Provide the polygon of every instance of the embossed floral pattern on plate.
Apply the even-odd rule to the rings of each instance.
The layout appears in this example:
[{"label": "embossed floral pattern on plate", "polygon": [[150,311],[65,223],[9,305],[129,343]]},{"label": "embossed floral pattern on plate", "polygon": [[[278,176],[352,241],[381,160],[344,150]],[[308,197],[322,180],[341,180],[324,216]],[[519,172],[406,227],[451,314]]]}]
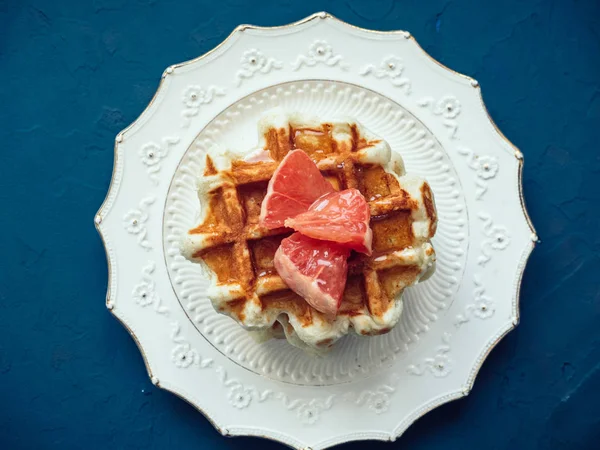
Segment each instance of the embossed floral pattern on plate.
[{"label": "embossed floral pattern on plate", "polygon": [[[406,32],[380,34],[351,27],[322,12],[291,26],[269,29],[240,26],[226,43],[203,58],[166,68],[159,91],[139,120],[116,136],[115,167],[109,195],[94,220],[106,247],[109,264],[107,307],[121,320],[139,344],[153,383],[176,393],[203,411],[224,435],[263,435],[293,447],[319,450],[354,439],[395,439],[416,419],[434,407],[468,393],[479,368],[492,347],[518,322],[518,288],[521,274],[536,237],[521,203],[520,172],[523,155],[500,136],[482,106],[477,81],[454,74],[429,59]],[[190,152],[199,157],[211,142],[227,141],[229,148],[244,148],[238,143],[255,141],[255,124],[245,111],[261,111],[303,96],[314,98],[306,104],[319,114],[334,111],[374,119],[367,125],[403,152],[409,172],[424,175],[433,185],[441,221],[434,243],[438,254],[438,276],[406,292],[402,323],[387,335],[365,339],[372,347],[360,352],[351,338],[319,363],[305,364],[290,350],[280,360],[266,362],[269,354],[280,352],[277,341],[264,344],[265,354],[244,339],[245,332],[220,322],[200,294],[206,286],[199,273],[187,273],[174,242],[181,211],[164,202],[175,167],[200,131],[211,130],[194,142]],[[172,182],[184,186],[197,175],[191,164]],[[336,436],[323,423],[342,423]],[[170,288],[169,282],[180,293],[180,304]],[[256,89],[249,102],[243,97]]]}]

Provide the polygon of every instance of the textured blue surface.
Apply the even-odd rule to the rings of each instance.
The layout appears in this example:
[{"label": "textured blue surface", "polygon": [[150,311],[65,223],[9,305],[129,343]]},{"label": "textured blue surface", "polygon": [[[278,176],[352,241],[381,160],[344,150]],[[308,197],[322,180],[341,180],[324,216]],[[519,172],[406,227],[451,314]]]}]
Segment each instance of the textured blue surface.
[{"label": "textured blue surface", "polygon": [[[342,19],[366,28],[410,30],[426,50],[445,64],[480,81],[488,108],[501,129],[525,154],[524,189],[529,211],[542,241],[533,254],[524,277],[521,302],[521,325],[490,354],[468,398],[441,407],[417,422],[396,444],[369,443],[369,448],[386,449],[587,449],[600,448],[600,324],[599,263],[600,157],[598,133],[600,126],[600,8],[597,1],[518,2],[349,0],[345,2],[303,0],[259,1],[232,0],[187,2],[141,0],[41,1],[0,1],[0,143],[0,195],[2,210],[0,224],[0,449],[142,448],[147,449],[249,448],[274,449],[282,446],[258,439],[221,437],[199,413],[178,398],[151,385],[135,343],[104,307],[107,273],[105,254],[91,220],[105,195],[112,171],[114,135],[138,116],[157,88],[159,76],[167,65],[194,57],[216,46],[239,22],[277,26],[325,9]],[[365,442],[345,445],[348,449],[366,448]]]}]

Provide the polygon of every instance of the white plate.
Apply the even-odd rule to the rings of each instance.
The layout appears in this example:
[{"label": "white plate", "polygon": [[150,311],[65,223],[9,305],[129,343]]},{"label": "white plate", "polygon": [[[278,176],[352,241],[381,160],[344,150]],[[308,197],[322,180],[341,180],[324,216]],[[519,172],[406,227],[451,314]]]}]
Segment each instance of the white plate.
[{"label": "white plate", "polygon": [[[141,117],[116,137],[114,174],[108,195],[95,220],[108,254],[109,269],[108,308],[124,323],[139,345],[153,383],[175,393],[200,409],[224,435],[251,435],[271,438],[297,448],[320,449],[351,440],[368,439],[394,440],[417,418],[440,404],[468,394],[481,364],[493,346],[518,323],[518,291],[525,264],[537,238],[524,208],[521,192],[522,154],[501,135],[487,114],[477,81],[449,70],[430,58],[407,32],[375,32],[350,26],[322,12],[291,25],[273,28],[239,26],[222,45],[198,59],[166,68],[157,94]],[[388,335],[370,338],[346,337],[327,357],[313,358],[279,340],[257,345],[231,318],[216,314],[204,294],[206,283],[199,266],[182,259],[177,250],[178,236],[193,225],[199,206],[193,187],[199,160],[212,141],[231,148],[251,150],[257,143],[256,121],[262,112],[276,105],[323,116],[351,115],[402,154],[408,171],[427,178],[434,192],[440,221],[434,243],[438,257],[437,271],[430,280],[406,291],[403,321]]]}]

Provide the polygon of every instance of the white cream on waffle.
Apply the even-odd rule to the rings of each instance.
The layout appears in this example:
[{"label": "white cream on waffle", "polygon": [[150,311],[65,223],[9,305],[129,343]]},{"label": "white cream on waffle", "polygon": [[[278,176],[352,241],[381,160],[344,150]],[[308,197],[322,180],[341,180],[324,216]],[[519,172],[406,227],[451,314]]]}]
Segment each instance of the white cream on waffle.
[{"label": "white cream on waffle", "polygon": [[[426,279],[435,269],[435,253],[429,241],[435,232],[437,219],[431,190],[424,180],[406,173],[401,156],[391,151],[387,143],[351,119],[330,121],[275,109],[265,113],[259,122],[259,147],[243,154],[214,146],[208,151],[205,165],[198,173],[198,197],[202,209],[196,227],[184,236],[181,245],[182,254],[189,260],[204,265],[210,283],[207,293],[217,311],[231,316],[245,328],[257,332],[261,340],[270,335],[278,337],[283,335],[295,346],[321,351],[351,331],[361,335],[374,335],[389,331],[396,325],[402,313],[402,293],[405,288]],[[288,289],[272,266],[272,256],[280,240],[290,234],[288,229],[267,230],[258,225],[258,215],[268,180],[285,154],[293,148],[300,148],[308,153],[328,180],[338,189],[353,187],[361,190],[371,209],[374,252],[372,256],[355,255],[349,259],[349,275],[340,312],[334,320],[329,320]]]}]

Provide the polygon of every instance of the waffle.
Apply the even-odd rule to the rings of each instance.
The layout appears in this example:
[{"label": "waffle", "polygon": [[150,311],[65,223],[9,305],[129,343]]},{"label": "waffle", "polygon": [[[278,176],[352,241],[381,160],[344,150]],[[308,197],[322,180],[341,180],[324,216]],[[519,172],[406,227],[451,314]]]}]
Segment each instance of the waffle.
[{"label": "waffle", "polygon": [[[191,261],[201,263],[206,269],[211,282],[207,294],[217,311],[230,316],[247,329],[258,333],[262,337],[284,337],[295,346],[319,350],[330,348],[339,338],[351,331],[361,335],[375,335],[388,332],[398,321],[402,312],[401,296],[404,289],[428,277],[435,268],[435,253],[430,241],[436,231],[437,217],[432,193],[428,184],[420,178],[406,174],[401,156],[391,152],[388,144],[354,121],[325,121],[276,109],[265,114],[259,121],[259,146],[251,158],[215,146],[207,152],[203,172],[199,174],[198,195],[202,208],[199,224],[184,236],[181,247],[183,255]],[[349,272],[341,306],[336,318],[330,321],[287,287],[274,269],[273,258],[281,240],[291,234],[291,230],[284,228],[269,230],[259,225],[260,208],[271,176],[284,156],[293,149],[302,149],[314,160],[322,173],[336,189],[357,188],[364,195],[370,207],[373,236],[373,254],[369,256],[353,252],[348,261]]]}]

